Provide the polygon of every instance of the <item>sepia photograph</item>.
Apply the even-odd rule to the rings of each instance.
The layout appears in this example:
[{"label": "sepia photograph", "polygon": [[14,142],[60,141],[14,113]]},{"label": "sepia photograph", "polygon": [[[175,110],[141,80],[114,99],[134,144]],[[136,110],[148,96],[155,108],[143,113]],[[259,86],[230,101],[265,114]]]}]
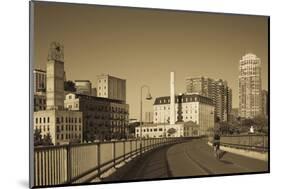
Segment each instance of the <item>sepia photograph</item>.
[{"label": "sepia photograph", "polygon": [[31,1],[29,5],[30,21],[30,187],[34,188],[160,180],[205,177],[269,173],[270,163],[269,86],[269,16],[158,9],[69,3]]}]

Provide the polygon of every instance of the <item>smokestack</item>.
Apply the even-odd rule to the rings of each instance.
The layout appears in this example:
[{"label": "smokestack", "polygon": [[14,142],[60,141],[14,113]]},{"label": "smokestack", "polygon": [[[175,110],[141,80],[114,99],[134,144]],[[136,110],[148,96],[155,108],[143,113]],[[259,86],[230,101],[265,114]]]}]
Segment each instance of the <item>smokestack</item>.
[{"label": "smokestack", "polygon": [[174,76],[174,72],[170,72],[170,124],[173,124],[171,125],[175,124],[175,89]]}]

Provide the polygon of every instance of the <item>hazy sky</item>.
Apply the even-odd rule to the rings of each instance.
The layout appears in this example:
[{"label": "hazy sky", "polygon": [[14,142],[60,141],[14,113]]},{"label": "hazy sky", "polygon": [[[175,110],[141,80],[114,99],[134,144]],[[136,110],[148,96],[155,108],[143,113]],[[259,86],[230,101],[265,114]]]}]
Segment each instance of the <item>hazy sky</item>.
[{"label": "hazy sky", "polygon": [[[202,76],[225,79],[233,92],[233,107],[238,107],[238,71],[239,61],[244,54],[250,52],[256,54],[262,61],[262,88],[267,90],[268,76],[268,21],[266,17],[197,13],[191,12],[112,7],[76,5],[70,4],[41,3],[35,2],[35,42],[34,46],[35,52],[35,68],[45,69],[49,45],[53,41],[61,42],[64,46],[65,68],[67,79],[72,80],[86,79],[91,81],[96,87],[96,76],[102,73],[113,75],[127,80],[127,102],[130,106],[130,118],[139,118],[140,86],[144,84],[151,86],[151,93],[154,98],[160,96],[169,95],[169,79],[170,71],[175,71],[176,93],[185,92],[185,78],[192,76]],[[144,102],[144,111],[152,111],[153,101]]]}]

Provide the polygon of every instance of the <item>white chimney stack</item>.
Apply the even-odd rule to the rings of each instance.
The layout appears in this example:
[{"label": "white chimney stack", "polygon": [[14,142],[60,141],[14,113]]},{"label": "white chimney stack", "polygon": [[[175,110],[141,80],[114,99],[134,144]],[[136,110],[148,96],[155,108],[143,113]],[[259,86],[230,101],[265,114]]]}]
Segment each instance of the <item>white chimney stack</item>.
[{"label": "white chimney stack", "polygon": [[174,76],[174,72],[170,72],[170,124],[173,124],[171,125],[175,124],[175,89]]}]

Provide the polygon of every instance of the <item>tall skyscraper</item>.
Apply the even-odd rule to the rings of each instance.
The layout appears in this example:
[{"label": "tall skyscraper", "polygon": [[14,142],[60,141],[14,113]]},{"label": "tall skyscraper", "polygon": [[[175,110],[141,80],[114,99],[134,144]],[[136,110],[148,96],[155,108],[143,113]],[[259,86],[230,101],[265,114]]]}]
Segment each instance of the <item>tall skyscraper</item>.
[{"label": "tall skyscraper", "polygon": [[126,102],[126,80],[115,77],[108,75],[103,74],[98,76],[97,77],[97,96],[100,97],[113,99],[120,100]]},{"label": "tall skyscraper", "polygon": [[221,79],[215,79],[204,77],[189,77],[191,78],[186,78],[186,93],[188,94],[193,93],[208,97],[212,99],[215,107],[215,116],[221,121],[228,121],[231,112],[232,106],[232,91],[230,87],[228,87],[227,82]]},{"label": "tall skyscraper", "polygon": [[250,53],[245,55],[244,55],[240,61],[239,70],[239,116],[245,118],[252,118],[261,114],[262,112],[261,85],[261,63],[260,59],[254,54]]},{"label": "tall skyscraper", "polygon": [[266,90],[262,90],[262,110],[263,116],[267,117],[268,115],[268,92]]}]

